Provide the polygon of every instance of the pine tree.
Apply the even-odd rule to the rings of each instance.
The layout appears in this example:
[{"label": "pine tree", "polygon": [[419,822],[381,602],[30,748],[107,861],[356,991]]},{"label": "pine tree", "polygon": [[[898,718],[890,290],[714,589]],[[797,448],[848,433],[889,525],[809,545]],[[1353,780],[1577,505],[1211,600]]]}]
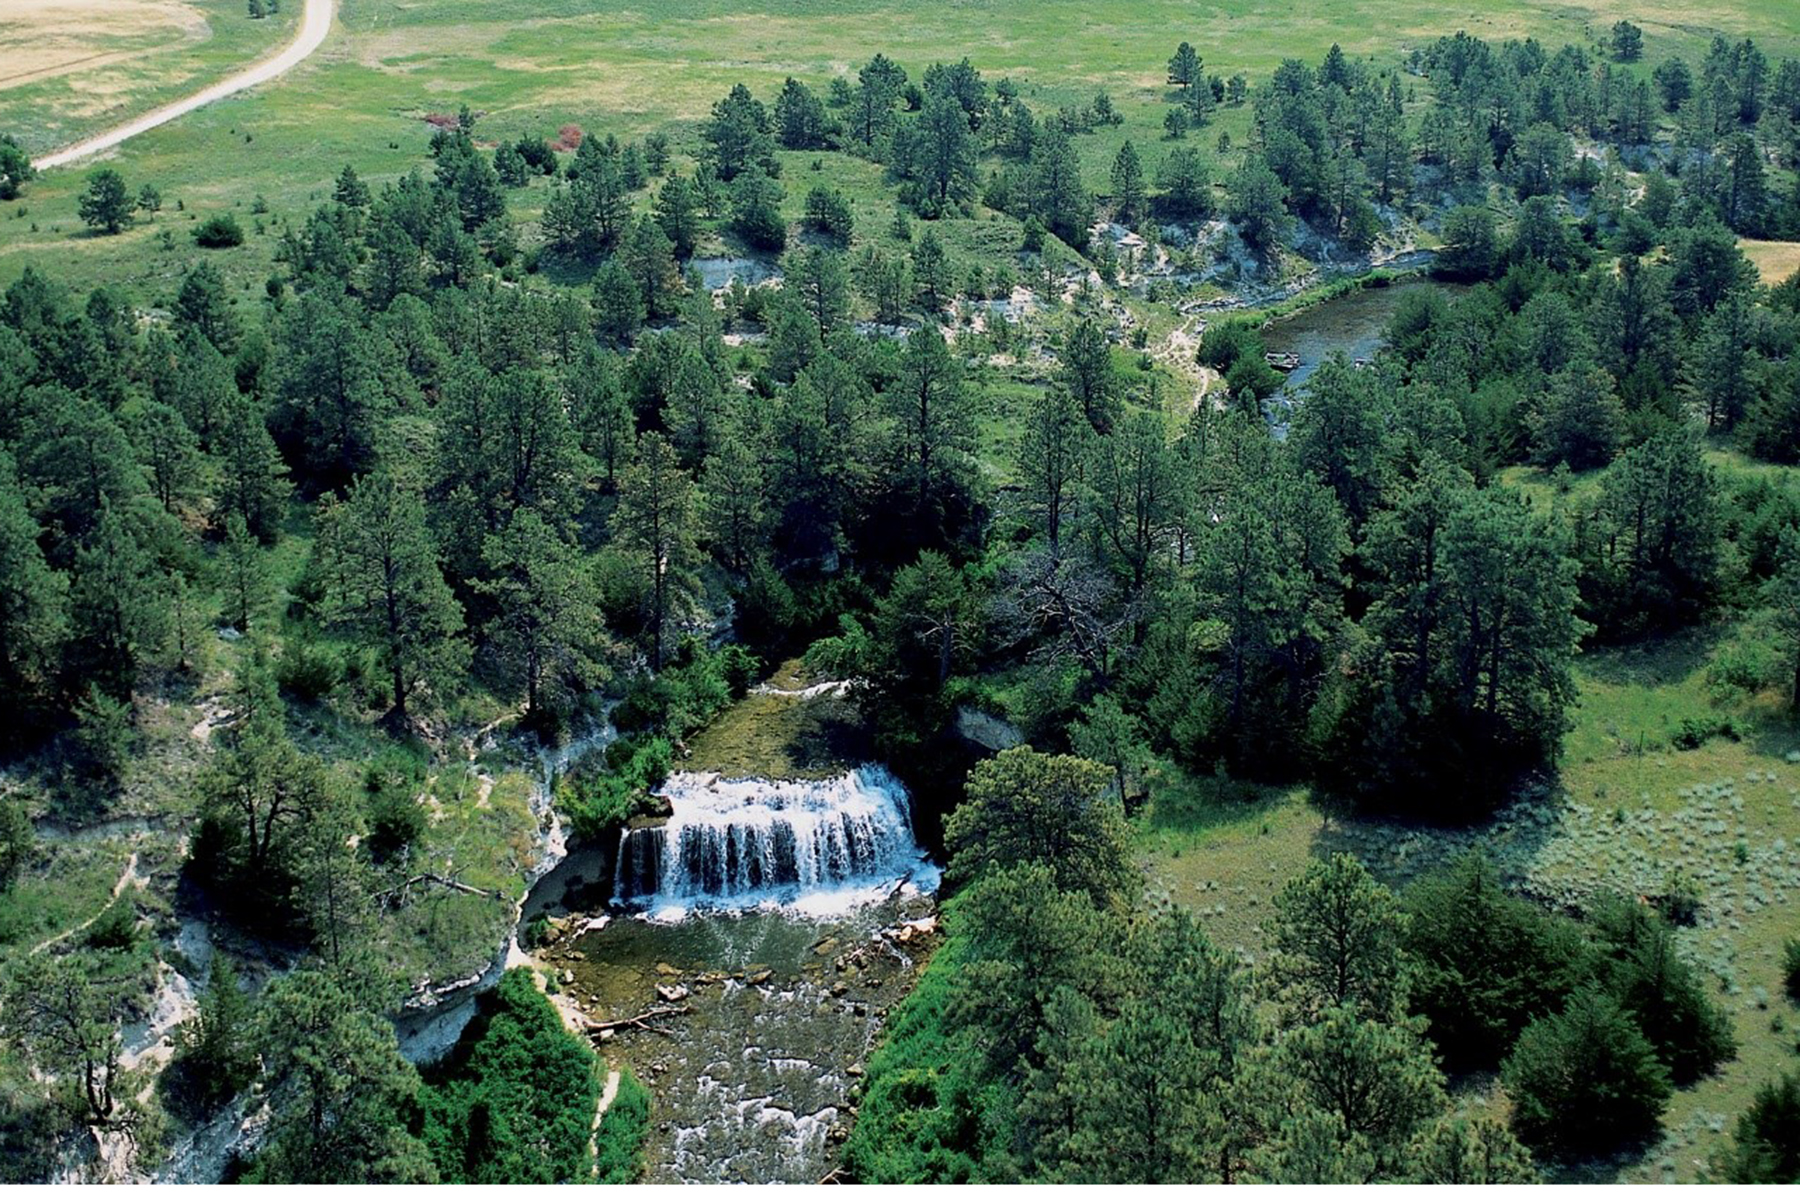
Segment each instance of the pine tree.
[{"label": "pine tree", "polygon": [[486,629],[488,641],[508,680],[523,691],[527,714],[535,717],[546,710],[555,711],[571,696],[596,686],[605,675],[598,656],[606,641],[596,588],[578,553],[537,511],[523,508],[515,513],[504,531],[488,537],[484,551],[486,573],[476,589],[492,600],[495,615]]},{"label": "pine tree", "polygon": [[467,647],[458,637],[463,625],[462,615],[439,567],[419,496],[401,486],[390,471],[383,470],[355,482],[343,502],[326,502],[319,513],[318,572],[325,584],[320,606],[326,619],[376,647],[391,683],[392,717],[403,724],[409,716],[408,701],[415,690],[451,686],[467,661]]},{"label": "pine tree", "polygon": [[1039,390],[1031,401],[1020,437],[1018,457],[1028,504],[1039,520],[1052,556],[1060,555],[1064,522],[1077,503],[1077,483],[1086,454],[1086,443],[1090,427],[1072,393],[1065,387],[1055,386]]},{"label": "pine tree", "polygon": [[679,174],[671,176],[658,191],[653,211],[655,217],[669,239],[677,259],[691,258],[700,235],[698,203],[693,183]]},{"label": "pine tree", "polygon": [[261,548],[241,516],[232,513],[226,520],[225,537],[219,552],[218,569],[220,590],[223,596],[222,622],[243,632],[261,627],[276,598],[276,588]]},{"label": "pine tree", "polygon": [[200,1112],[209,1114],[246,1087],[258,1074],[259,1067],[253,1042],[253,1008],[250,998],[241,987],[231,962],[223,953],[215,952],[206,987],[199,999],[198,1014],[177,1029],[177,1047],[172,1067]]},{"label": "pine tree", "polygon": [[1111,181],[1116,220],[1129,227],[1134,226],[1147,214],[1147,197],[1142,165],[1130,140],[1124,143],[1115,159],[1111,173]]},{"label": "pine tree", "polygon": [[1201,58],[1190,43],[1183,40],[1168,63],[1168,83],[1183,89],[1190,89],[1198,82],[1203,82],[1203,74]]},{"label": "pine tree", "polygon": [[650,663],[653,670],[660,670],[665,660],[671,629],[694,595],[698,512],[692,480],[678,463],[673,449],[663,436],[650,431],[640,438],[635,459],[619,476],[619,502],[613,518],[613,539],[638,562],[648,596],[647,630],[651,645]]},{"label": "pine tree", "polygon": [[67,580],[50,568],[39,542],[40,529],[27,507],[9,459],[0,454],[0,707],[13,727],[20,727],[38,703],[47,699],[62,649],[67,617]]},{"label": "pine tree", "polygon": [[1325,862],[1315,862],[1277,894],[1270,938],[1273,951],[1269,975],[1293,1013],[1301,1020],[1315,1021],[1328,1011],[1340,1008],[1374,1020],[1391,1020],[1403,1009],[1408,986],[1401,948],[1407,922],[1394,895],[1351,856],[1340,854]]}]

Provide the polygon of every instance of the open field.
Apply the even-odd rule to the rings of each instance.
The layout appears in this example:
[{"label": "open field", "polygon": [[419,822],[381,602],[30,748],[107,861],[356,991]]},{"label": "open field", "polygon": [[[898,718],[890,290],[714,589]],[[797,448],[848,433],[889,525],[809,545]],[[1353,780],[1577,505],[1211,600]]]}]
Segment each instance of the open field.
[{"label": "open field", "polygon": [[259,57],[292,34],[301,5],[295,0],[273,16],[252,21],[242,0],[9,0],[0,14],[0,129],[13,134],[30,153],[40,154],[200,88]]},{"label": "open field", "polygon": [[[153,183],[165,196],[165,211],[115,238],[89,238],[76,218],[75,201],[86,173],[80,167],[48,173],[0,217],[0,287],[33,262],[56,260],[67,278],[126,284],[152,302],[166,290],[176,264],[165,238],[186,239],[188,222],[215,210],[261,207],[245,247],[218,256],[221,269],[247,289],[262,284],[283,222],[297,221],[328,193],[330,181],[347,161],[372,183],[392,179],[423,162],[431,128],[422,118],[466,104],[483,116],[480,141],[554,132],[566,122],[627,137],[666,130],[680,153],[697,147],[695,124],[733,83],[744,82],[767,99],[789,73],[819,86],[883,50],[917,75],[932,61],[967,56],[991,79],[1011,75],[1039,111],[1088,102],[1101,87],[1109,91],[1126,123],[1078,140],[1086,174],[1097,184],[1127,137],[1161,158],[1164,63],[1177,40],[1193,40],[1210,71],[1262,77],[1285,56],[1315,59],[1335,41],[1352,54],[1391,57],[1463,27],[1486,38],[1519,35],[1591,43],[1621,15],[1643,22],[1651,60],[1678,51],[1696,59],[1713,32],[1754,35],[1772,56],[1800,47],[1800,8],[1756,0],[1685,10],[1682,22],[1658,21],[1627,4],[1582,6],[1546,0],[1517,4],[1333,0],[1301,10],[1235,0],[1202,8],[1176,0],[906,5],[886,0],[793,0],[762,4],[652,0],[626,8],[603,8],[588,0],[527,0],[501,8],[468,0],[344,0],[338,28],[319,52],[276,84],[220,102],[137,139],[108,157],[132,186]],[[73,131],[63,100],[36,86],[0,95],[0,127],[32,136],[58,122]],[[196,0],[196,10],[218,15],[210,48],[254,25],[223,0]],[[1241,143],[1249,110],[1226,109],[1200,141],[1207,150],[1221,131]],[[529,216],[542,202],[542,183],[512,199],[515,211]],[[159,82],[142,93],[144,103],[169,97]],[[879,169],[854,163],[868,173],[871,194]],[[236,62],[254,58],[260,47],[245,47]],[[789,187],[796,214],[804,191]]]},{"label": "open field", "polygon": [[1740,248],[1747,258],[1755,265],[1764,284],[1771,285],[1785,281],[1800,271],[1800,242],[1779,242],[1741,239]]}]

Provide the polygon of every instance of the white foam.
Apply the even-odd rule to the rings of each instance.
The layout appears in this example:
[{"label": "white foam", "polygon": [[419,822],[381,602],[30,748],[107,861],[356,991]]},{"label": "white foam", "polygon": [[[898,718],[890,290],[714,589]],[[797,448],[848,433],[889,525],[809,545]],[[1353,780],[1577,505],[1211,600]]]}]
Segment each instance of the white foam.
[{"label": "white foam", "polygon": [[623,832],[614,895],[644,904],[650,920],[679,921],[696,911],[780,910],[811,918],[831,918],[883,899],[900,888],[935,891],[938,874],[914,841],[907,790],[884,767],[867,765],[826,780],[725,779],[715,774],[676,773],[658,791],[670,801],[671,815],[664,825]]}]

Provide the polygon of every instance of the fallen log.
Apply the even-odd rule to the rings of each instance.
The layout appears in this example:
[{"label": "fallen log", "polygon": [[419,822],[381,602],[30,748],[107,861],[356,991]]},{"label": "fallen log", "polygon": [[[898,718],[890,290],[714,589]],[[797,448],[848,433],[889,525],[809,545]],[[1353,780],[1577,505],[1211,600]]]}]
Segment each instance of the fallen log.
[{"label": "fallen log", "polygon": [[387,905],[392,897],[405,901],[414,887],[424,884],[433,884],[464,893],[497,900],[505,898],[501,892],[478,888],[432,872],[425,872],[413,876],[395,887],[376,894],[372,898],[377,904]]},{"label": "fallen log", "polygon": [[596,1037],[605,1032],[626,1028],[636,1028],[672,1037],[671,1031],[650,1023],[657,1020],[689,1014],[692,1006],[683,1005],[678,1007],[667,1006],[650,1008],[636,1015],[604,1021],[591,1021],[587,1027],[590,1037]]}]

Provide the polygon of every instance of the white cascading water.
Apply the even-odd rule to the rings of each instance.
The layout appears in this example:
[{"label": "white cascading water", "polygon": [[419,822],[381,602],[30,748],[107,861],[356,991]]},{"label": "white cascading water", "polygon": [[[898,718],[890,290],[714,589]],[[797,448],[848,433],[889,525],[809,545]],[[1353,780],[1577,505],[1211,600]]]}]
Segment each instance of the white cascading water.
[{"label": "white cascading water", "polygon": [[670,802],[671,814],[666,823],[622,832],[615,878],[614,901],[648,908],[653,915],[678,916],[695,907],[737,909],[769,904],[854,902],[860,893],[909,878],[928,889],[930,871],[913,836],[907,791],[884,767],[867,765],[826,780],[725,779],[711,774],[673,773],[657,792]]}]

